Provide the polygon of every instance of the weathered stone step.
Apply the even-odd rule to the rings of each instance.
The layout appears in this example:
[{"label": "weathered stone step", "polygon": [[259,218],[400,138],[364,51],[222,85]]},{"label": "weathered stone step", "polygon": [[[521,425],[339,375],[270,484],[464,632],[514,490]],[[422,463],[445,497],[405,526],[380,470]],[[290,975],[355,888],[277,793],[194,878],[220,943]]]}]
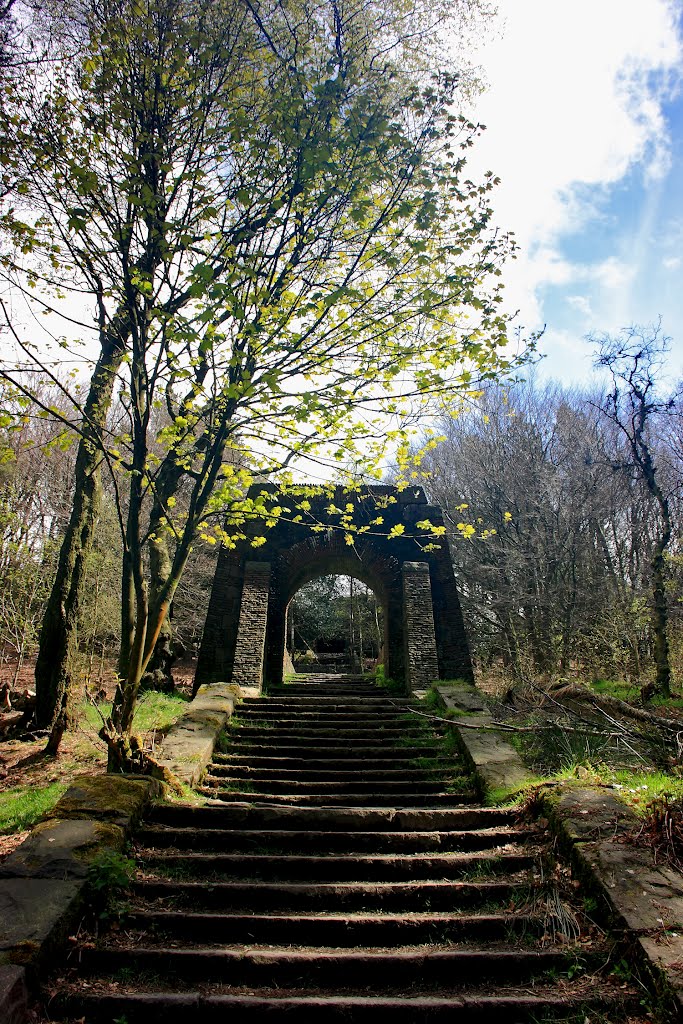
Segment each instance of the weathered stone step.
[{"label": "weathered stone step", "polygon": [[[281,688],[270,688],[265,696],[278,698],[282,697],[297,696],[331,697],[348,695],[361,697],[374,696],[387,698],[389,692],[384,688],[362,683],[353,684],[319,684],[308,683],[304,684],[289,684]],[[403,695],[398,695],[400,699]]]},{"label": "weathered stone step", "polygon": [[410,708],[422,709],[418,702],[406,699],[395,700],[380,696],[370,696],[359,698],[355,696],[305,696],[271,697],[246,697],[239,705],[240,712],[261,708],[272,710],[289,710],[293,708],[306,710],[341,711],[345,713],[349,711],[368,713],[372,711],[392,711],[399,714]]},{"label": "weathered stone step", "polygon": [[338,758],[342,755],[348,755],[349,760],[357,761],[367,758],[389,758],[403,761],[421,757],[433,757],[439,755],[439,748],[436,741],[431,745],[399,746],[393,743],[367,745],[367,741],[332,742],[328,745],[318,746],[313,743],[300,743],[287,746],[267,743],[267,736],[260,737],[261,742],[244,739],[237,732],[229,737],[228,754],[214,754],[215,760],[219,762],[225,757],[245,756],[294,758],[308,760],[308,756],[321,759]]},{"label": "weathered stone step", "polygon": [[[253,729],[260,726],[274,732],[300,732],[328,730],[336,733],[350,730],[351,734],[363,730],[370,733],[377,732],[399,735],[408,730],[423,732],[425,728],[421,720],[406,721],[395,715],[342,716],[337,714],[328,716],[304,713],[285,717],[277,714],[269,715],[260,713],[239,716],[233,727],[237,729]],[[428,729],[435,732],[441,732],[439,724],[430,721]]]},{"label": "weathered stone step", "polygon": [[300,725],[295,719],[285,722],[261,727],[251,723],[236,727],[235,731],[249,738],[267,739],[271,743],[286,745],[292,740],[303,739],[311,739],[319,743],[332,739],[338,739],[342,743],[349,739],[361,739],[367,743],[369,739],[374,743],[383,739],[387,739],[394,743],[398,740],[410,739],[419,744],[425,735],[435,731],[412,726],[406,723],[379,725],[374,726],[370,724],[357,726],[350,728],[332,723],[315,725],[311,723]]},{"label": "weathered stone step", "polygon": [[377,715],[404,715],[421,709],[417,704],[412,707],[406,704],[400,705],[377,698],[368,698],[364,701],[352,700],[341,702],[335,698],[328,698],[326,702],[302,697],[279,701],[262,698],[247,704],[245,700],[239,706],[238,715],[269,713],[267,714],[302,715],[312,714],[345,716],[356,715],[362,716]]},{"label": "weathered stone step", "polygon": [[521,837],[535,836],[538,832],[528,827],[513,827],[517,821],[517,812],[513,809],[480,807],[444,810],[422,809],[393,811],[389,809],[359,810],[355,808],[324,809],[284,809],[218,808],[179,803],[154,805],[146,818],[146,825],[157,824],[188,828],[215,829],[252,829],[258,833],[264,829],[293,831],[299,829],[307,835],[310,831],[343,831],[410,832],[463,832],[507,826],[509,833]]},{"label": "weathered stone step", "polygon": [[247,994],[206,994],[195,991],[165,993],[156,991],[113,992],[107,987],[100,991],[87,990],[60,996],[51,1004],[57,1012],[74,1019],[85,1019],[88,1024],[110,1024],[114,1020],[126,1020],[127,1024],[232,1024],[256,1024],[291,1021],[301,1024],[320,1024],[321,1020],[339,1024],[374,1024],[383,1019],[395,1024],[530,1024],[541,1021],[570,1022],[593,1020],[622,1024],[629,1016],[640,1012],[640,993],[621,989],[597,994],[579,986],[576,995],[566,989],[559,995],[552,986],[535,986],[536,994],[498,993],[490,989],[454,995],[390,996],[315,993],[303,996],[298,991],[258,992]]},{"label": "weathered stone step", "polygon": [[284,986],[347,987],[370,986],[374,992],[395,990],[403,992],[412,986],[423,991],[434,986],[454,992],[480,981],[527,983],[567,966],[566,950],[556,948],[525,950],[499,948],[399,951],[275,950],[268,948],[251,949],[153,947],[121,945],[117,947],[83,947],[80,951],[79,971],[84,975],[110,975],[123,970],[150,974],[179,983],[197,980],[224,982],[226,978],[238,979],[241,986],[277,987]]},{"label": "weathered stone step", "polygon": [[[412,762],[420,759],[423,755],[418,755],[414,758],[406,757],[402,749],[397,756],[380,758],[355,756],[350,758],[332,757],[325,758],[319,757],[304,758],[300,757],[252,755],[240,753],[228,754],[215,754],[210,767],[211,774],[221,774],[216,770],[221,767],[233,773],[238,771],[253,772],[262,772],[274,770],[285,772],[300,772],[321,778],[326,774],[334,772],[357,772],[362,769],[364,776],[373,773],[389,773],[393,774],[406,771],[411,768]],[[422,765],[414,766],[426,771],[456,773],[463,770],[456,758],[443,756],[430,758],[430,766],[426,768]]]},{"label": "weathered stone step", "polygon": [[157,902],[161,908],[184,908],[220,910],[267,910],[271,912],[328,910],[334,911],[390,910],[408,912],[447,910],[453,912],[494,904],[508,904],[515,899],[524,902],[531,898],[535,888],[529,878],[520,882],[502,881],[477,881],[347,882],[292,883],[270,882],[138,881],[132,886],[131,895],[137,901],[143,901],[153,910]]},{"label": "weathered stone step", "polygon": [[337,698],[349,697],[360,700],[377,698],[382,699],[411,699],[410,695],[389,693],[386,689],[365,684],[335,685],[289,684],[283,688],[273,688],[263,695],[265,698],[280,699],[286,699],[300,697],[311,697],[312,699]]},{"label": "weathered stone step", "polygon": [[263,790],[240,790],[217,788],[202,786],[197,790],[209,800],[229,804],[242,804],[264,806],[337,807],[375,808],[394,807],[401,808],[424,807],[438,808],[445,807],[457,807],[478,802],[479,798],[474,791],[451,793],[438,791],[430,794],[409,792],[383,793],[372,792],[366,793],[315,792],[304,794],[298,793],[294,787],[290,792],[270,792]]},{"label": "weathered stone step", "polygon": [[[364,772],[327,773],[331,778],[325,779],[312,773],[306,776],[302,773],[285,775],[278,778],[276,773],[245,773],[256,790],[260,783],[267,784],[271,793],[299,792],[303,795],[331,793],[345,794],[364,794],[368,793],[385,794],[412,792],[416,795],[421,794],[430,794],[441,791],[444,787],[443,780],[434,777],[434,772],[414,771],[399,772],[397,777],[386,774],[366,777]],[[202,788],[211,787],[212,783],[219,786],[237,778],[229,770],[222,775],[216,774],[221,766],[216,766],[216,772],[208,776]]]},{"label": "weathered stone step", "polygon": [[387,761],[388,767],[373,768],[367,761],[357,763],[353,768],[274,767],[265,765],[227,764],[223,762],[212,762],[208,767],[209,777],[219,780],[224,778],[239,779],[247,779],[256,783],[273,780],[284,781],[297,785],[301,783],[322,782],[328,783],[354,781],[362,777],[363,783],[406,781],[434,781],[453,775],[452,766],[447,762],[440,768],[398,768]]},{"label": "weathered stone step", "polygon": [[531,872],[536,860],[531,853],[520,849],[514,840],[499,849],[488,849],[483,852],[441,853],[417,856],[390,854],[355,855],[329,854],[320,856],[300,855],[197,853],[160,853],[147,849],[139,851],[139,858],[145,870],[201,879],[203,885],[209,886],[211,878],[224,876],[228,879],[261,879],[267,882],[318,881],[335,882],[381,882],[428,880],[460,881],[472,875],[479,878],[508,876]]},{"label": "weathered stone step", "polygon": [[[311,831],[304,835],[300,831],[268,830],[173,828],[143,827],[138,832],[138,839],[144,846],[162,848],[188,849],[200,847],[208,851],[225,852],[259,851],[264,852],[298,853],[303,848],[312,852],[411,852],[460,851],[492,849],[520,839],[515,832],[504,828],[457,832],[341,831]],[[289,808],[273,808],[265,806],[261,808],[250,808],[264,811]]]},{"label": "weathered stone step", "polygon": [[278,944],[345,948],[353,946],[386,947],[433,943],[442,944],[456,942],[509,942],[522,935],[529,937],[543,935],[544,919],[528,914],[493,914],[465,915],[425,913],[395,914],[327,913],[323,915],[200,913],[150,910],[142,912],[133,911],[126,914],[122,922],[124,929],[146,932],[146,946],[178,942],[262,945]]},{"label": "weathered stone step", "polygon": [[243,730],[236,730],[226,735],[226,749],[232,752],[243,751],[260,751],[265,750],[271,753],[287,755],[289,751],[295,751],[296,756],[306,756],[310,753],[317,756],[320,751],[325,755],[340,751],[358,757],[379,753],[384,756],[432,756],[440,750],[438,737],[427,732],[409,739],[405,736],[399,744],[395,737],[373,735],[369,737],[365,734],[361,737],[347,737],[334,733],[321,739],[318,735],[303,736],[299,734],[279,735],[274,743],[270,730],[250,730],[248,734]]}]

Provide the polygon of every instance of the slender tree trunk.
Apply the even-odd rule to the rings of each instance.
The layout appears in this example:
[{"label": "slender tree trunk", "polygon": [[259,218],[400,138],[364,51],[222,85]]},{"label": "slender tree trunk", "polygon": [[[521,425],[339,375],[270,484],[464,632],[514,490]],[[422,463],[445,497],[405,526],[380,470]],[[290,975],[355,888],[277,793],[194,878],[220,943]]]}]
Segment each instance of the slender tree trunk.
[{"label": "slender tree trunk", "polygon": [[654,688],[646,686],[640,692],[645,700],[656,694],[668,698],[671,694],[670,684],[671,676],[668,636],[668,612],[665,583],[666,577],[665,552],[670,542],[672,534],[672,524],[668,498],[659,485],[652,455],[645,438],[644,419],[641,419],[636,435],[640,468],[649,491],[659,506],[662,527],[655,545],[651,562],[652,582],[652,626],[654,637],[654,653],[656,673]]},{"label": "slender tree trunk", "polygon": [[655,685],[657,694],[669,698],[671,692],[670,688],[671,676],[668,636],[668,613],[665,584],[665,569],[664,552],[669,541],[669,536],[664,536],[658,541],[652,561],[653,589],[653,605],[652,618],[654,638],[654,652],[656,675]]},{"label": "slender tree trunk", "polygon": [[35,673],[36,681],[36,724],[41,728],[54,728],[58,723],[62,733],[69,723],[68,699],[71,680],[70,665],[74,650],[78,608],[86,577],[86,565],[99,512],[101,496],[100,467],[102,456],[99,447],[111,403],[115,378],[124,354],[126,334],[122,317],[117,317],[102,338],[101,351],[92,379],[86,403],[75,469],[73,507],[61,547],[57,570],[43,618]]},{"label": "slender tree trunk", "polygon": [[[172,693],[175,687],[172,675],[173,655],[173,626],[170,613],[164,617],[153,652],[141,681],[141,688]],[[162,598],[162,593],[168,582],[172,567],[172,560],[169,552],[166,537],[160,533],[161,527],[158,522],[151,528],[155,538],[149,543],[150,595],[150,602],[152,606],[158,605]]]}]

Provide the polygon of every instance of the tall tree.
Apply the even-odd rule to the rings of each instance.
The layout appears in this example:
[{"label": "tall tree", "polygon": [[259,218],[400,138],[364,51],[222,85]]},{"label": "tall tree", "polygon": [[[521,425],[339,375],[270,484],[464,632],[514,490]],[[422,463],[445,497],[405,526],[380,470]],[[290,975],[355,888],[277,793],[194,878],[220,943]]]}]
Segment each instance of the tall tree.
[{"label": "tall tree", "polygon": [[[135,700],[197,533],[232,544],[247,516],[262,515],[266,524],[281,513],[265,495],[251,504],[243,497],[255,474],[267,480],[297,460],[378,461],[388,441],[405,439],[405,423],[427,394],[450,389],[467,393],[484,378],[505,371],[505,322],[498,311],[498,275],[510,242],[489,228],[492,175],[477,186],[464,177],[464,153],[477,129],[450,112],[458,77],[422,71],[400,7],[315,1],[239,5],[227,0],[119,0],[85,5],[86,43],[67,65],[55,62],[47,105],[36,81],[23,98],[28,116],[13,128],[15,152],[27,151],[31,170],[16,191],[43,205],[37,225],[8,214],[7,222],[34,262],[24,268],[16,258],[10,268],[17,286],[61,281],[75,269],[96,303],[100,353],[85,404],[74,401],[70,424],[80,433],[84,470],[76,483],[91,523],[96,510],[99,467],[105,462],[117,484],[124,547],[121,688],[106,738],[125,762]],[[112,431],[109,408],[114,387],[120,388],[128,419],[124,431]],[[169,422],[154,432],[154,410],[162,402]],[[38,254],[53,267],[49,274],[34,270]],[[77,592],[75,567],[68,566],[63,578]],[[306,515],[305,498],[291,515]],[[176,501],[185,480],[187,501]]]},{"label": "tall tree", "polygon": [[652,600],[651,609],[656,673],[654,684],[644,684],[641,691],[645,700],[657,694],[669,698],[671,687],[671,672],[668,635],[667,570],[665,555],[672,538],[673,528],[670,500],[656,456],[656,433],[661,419],[676,409],[676,395],[662,394],[661,385],[669,344],[658,323],[648,328],[634,326],[625,330],[617,337],[603,336],[593,339],[599,348],[596,365],[607,370],[611,379],[611,389],[601,408],[602,413],[616,426],[624,442],[626,460],[614,468],[642,483],[655,504],[657,525],[650,561]]},{"label": "tall tree", "polygon": [[438,421],[446,440],[422,459],[430,495],[445,508],[473,647],[483,665],[501,659],[517,678],[566,672],[574,668],[599,676],[625,672],[637,677],[647,667],[640,657],[647,651],[648,625],[642,611],[657,508],[637,479],[624,479],[622,468],[628,457],[620,432],[598,411],[604,400],[597,391],[580,393],[551,383],[540,384],[533,380],[506,390],[492,388],[472,410]]}]

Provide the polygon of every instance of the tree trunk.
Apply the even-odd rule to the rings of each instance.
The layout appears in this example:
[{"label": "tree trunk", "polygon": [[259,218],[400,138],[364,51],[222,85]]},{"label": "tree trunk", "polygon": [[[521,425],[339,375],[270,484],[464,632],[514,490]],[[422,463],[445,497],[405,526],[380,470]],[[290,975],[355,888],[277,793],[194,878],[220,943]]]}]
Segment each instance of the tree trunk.
[{"label": "tree trunk", "polygon": [[670,685],[671,677],[668,636],[668,614],[665,584],[665,574],[664,551],[669,539],[667,536],[658,543],[652,561],[653,587],[653,605],[652,618],[654,638],[654,653],[656,670],[655,687],[656,693],[667,698],[671,695]]},{"label": "tree trunk", "polygon": [[70,668],[76,640],[75,632],[80,598],[86,578],[87,558],[91,547],[101,499],[100,467],[102,456],[99,445],[111,403],[114,383],[125,349],[125,335],[121,316],[113,322],[102,339],[101,353],[93,376],[84,410],[81,438],[76,458],[73,507],[62,543],[57,570],[43,618],[35,673],[36,683],[36,723],[39,728],[52,728],[60,716],[65,727],[69,724],[68,693],[71,682]]},{"label": "tree trunk", "polygon": [[[155,608],[160,603],[172,571],[173,562],[168,545],[168,536],[164,520],[164,506],[169,497],[173,497],[180,481],[179,473],[174,466],[172,471],[165,475],[159,483],[157,490],[157,498],[150,517],[150,528],[151,538],[149,542],[150,605]],[[173,646],[173,626],[170,612],[164,619],[150,660],[141,682],[141,689],[153,690],[170,693],[175,689],[172,673],[174,659]]]}]

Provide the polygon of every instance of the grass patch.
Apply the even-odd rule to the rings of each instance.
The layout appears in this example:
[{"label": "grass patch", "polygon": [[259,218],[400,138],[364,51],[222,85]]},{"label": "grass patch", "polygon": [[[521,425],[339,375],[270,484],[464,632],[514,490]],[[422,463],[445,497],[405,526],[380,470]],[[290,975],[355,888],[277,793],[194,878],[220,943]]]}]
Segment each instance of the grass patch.
[{"label": "grass patch", "polygon": [[[612,680],[596,679],[589,683],[590,689],[597,694],[619,699],[627,703],[641,704],[641,692],[639,686],[623,680]],[[648,703],[646,707],[653,708],[657,707],[683,710],[683,696],[674,696],[667,698],[655,695]]]},{"label": "grass patch", "polygon": [[41,817],[53,807],[68,787],[68,783],[56,782],[38,788],[34,786],[11,789],[0,793],[0,834],[7,834],[24,831],[31,828]]},{"label": "grass patch", "polygon": [[406,688],[404,683],[393,679],[385,675],[385,666],[381,664],[376,667],[374,674],[369,677],[369,679],[374,679],[375,684],[385,689],[390,693],[402,696],[406,696]]},{"label": "grass patch", "polygon": [[489,790],[486,795],[486,804],[492,806],[512,806],[523,802],[532,791],[544,785],[561,783],[566,787],[604,786],[613,789],[619,798],[641,816],[646,814],[648,804],[655,799],[665,797],[683,801],[683,779],[658,770],[631,771],[624,769],[615,769],[603,764],[588,765],[584,764],[573,764],[559,769],[555,772],[542,776],[531,774],[524,786],[500,787]]},{"label": "grass patch", "polygon": [[[166,694],[154,691],[146,691],[140,696],[134,718],[133,731],[142,734],[154,731],[165,732],[172,725],[184,709],[189,699],[179,694]],[[107,718],[111,711],[111,702],[106,702],[95,705],[85,700],[82,704],[82,713],[84,721],[92,729],[97,732],[102,725],[102,717]]]},{"label": "grass patch", "polygon": [[549,778],[544,779],[530,774],[529,778],[523,785],[505,786],[495,787],[488,790],[485,795],[485,802],[487,806],[504,808],[520,805],[527,799],[531,789],[544,783],[553,781]]}]

